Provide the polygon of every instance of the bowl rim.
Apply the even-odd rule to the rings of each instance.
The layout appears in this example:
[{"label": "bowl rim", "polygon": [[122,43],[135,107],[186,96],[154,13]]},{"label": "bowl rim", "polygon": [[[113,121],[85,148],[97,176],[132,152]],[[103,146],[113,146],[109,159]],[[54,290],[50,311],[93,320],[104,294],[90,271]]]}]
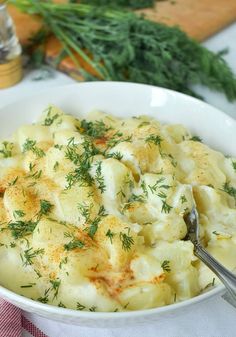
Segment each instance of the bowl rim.
[{"label": "bowl rim", "polygon": [[225,289],[223,285],[219,284],[210,290],[183,301],[163,306],[147,309],[137,310],[110,312],[100,312],[82,311],[74,309],[60,307],[53,305],[40,302],[26,297],[18,294],[0,285],[0,295],[7,300],[14,302],[18,301],[17,302],[25,306],[40,310],[41,311],[45,311],[49,313],[62,315],[67,317],[80,318],[84,318],[89,315],[91,319],[99,318],[103,319],[107,319],[111,318],[114,319],[133,317],[147,316],[155,314],[161,314],[161,313],[174,311],[185,307],[191,304],[196,304],[204,301],[216,295],[220,295],[224,293]]},{"label": "bowl rim", "polygon": [[[26,307],[37,309],[41,311],[45,311],[49,313],[61,315],[68,317],[79,318],[89,318],[93,319],[100,318],[109,318],[116,319],[134,317],[147,316],[161,313],[174,311],[178,309],[183,308],[192,304],[196,304],[207,300],[216,295],[222,295],[225,291],[223,284],[218,284],[207,291],[188,299],[175,303],[155,308],[120,312],[97,312],[83,311],[55,306],[50,304],[45,304],[18,294],[0,285],[0,295],[5,299],[13,303],[17,303],[23,306],[26,311]],[[50,92],[55,92],[59,90],[74,88],[82,86],[88,87],[99,86],[105,86],[114,85],[112,86],[143,87],[153,89],[160,89],[167,93],[176,95],[183,98],[206,107],[206,109],[213,109],[219,115],[230,120],[236,129],[236,120],[232,117],[219,109],[204,101],[186,94],[162,87],[146,84],[129,82],[107,81],[94,81],[92,82],[82,82],[62,85],[41,90],[35,94],[18,99],[8,104],[3,105],[0,109],[0,114],[6,109],[13,107],[19,103],[22,103],[28,100],[39,98]]]}]

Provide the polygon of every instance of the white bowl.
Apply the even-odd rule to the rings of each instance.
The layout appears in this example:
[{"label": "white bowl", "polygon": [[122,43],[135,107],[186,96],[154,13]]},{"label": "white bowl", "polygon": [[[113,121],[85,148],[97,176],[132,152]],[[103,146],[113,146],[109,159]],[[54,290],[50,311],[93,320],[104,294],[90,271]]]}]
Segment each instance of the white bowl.
[{"label": "white bowl", "polygon": [[[50,103],[57,105],[67,113],[79,116],[84,115],[90,110],[97,109],[123,117],[146,114],[158,118],[161,122],[176,123],[182,123],[191,130],[193,134],[201,137],[206,144],[229,155],[236,155],[236,121],[215,108],[197,99],[166,89],[146,85],[112,82],[94,82],[69,85],[48,90],[29,99],[25,99],[0,109],[0,130],[1,138],[8,136],[18,127],[23,124],[31,123],[37,120],[43,109]],[[61,308],[45,304],[28,299],[0,286],[0,296],[24,310],[38,314],[45,317],[68,323],[90,327],[112,327],[142,323],[170,318],[188,311],[195,304],[203,301],[224,291],[223,286],[218,286],[211,290],[186,301],[163,307],[153,309],[128,312],[105,313],[93,312],[85,312]]]}]

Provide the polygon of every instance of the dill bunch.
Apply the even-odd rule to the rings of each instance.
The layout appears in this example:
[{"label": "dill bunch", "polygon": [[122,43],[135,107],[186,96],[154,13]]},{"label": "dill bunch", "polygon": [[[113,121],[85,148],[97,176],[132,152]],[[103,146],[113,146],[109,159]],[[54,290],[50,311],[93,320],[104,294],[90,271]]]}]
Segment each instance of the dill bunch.
[{"label": "dill bunch", "polygon": [[[82,0],[84,1],[80,1],[80,3],[86,3],[92,5],[102,5],[118,7],[118,6],[123,7],[134,9],[138,9],[150,7],[154,6],[155,0]],[[71,2],[77,2],[72,0]]]},{"label": "dill bunch", "polygon": [[[213,53],[188,36],[177,27],[169,27],[163,24],[152,22],[134,13],[124,9],[120,10],[107,7],[77,3],[57,4],[50,1],[43,2],[34,0],[14,0],[10,2],[26,12],[40,15],[43,19],[46,31],[52,33],[61,41],[63,48],[62,55],[68,55],[73,59],[79,70],[86,80],[98,79],[102,80],[127,81],[151,84],[168,88],[195,96],[198,95],[190,88],[194,84],[202,84],[212,89],[223,92],[229,100],[234,100],[236,96],[236,77],[222,57],[223,53]],[[74,56],[74,51],[91,68],[92,72],[81,67],[78,61]]]}]

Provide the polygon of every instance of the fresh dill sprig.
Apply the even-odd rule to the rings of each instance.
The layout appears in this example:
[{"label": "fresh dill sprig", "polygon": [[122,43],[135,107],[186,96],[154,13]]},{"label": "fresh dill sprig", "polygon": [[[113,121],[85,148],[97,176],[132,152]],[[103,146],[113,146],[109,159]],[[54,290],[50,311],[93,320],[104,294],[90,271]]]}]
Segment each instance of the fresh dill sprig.
[{"label": "fresh dill sprig", "polygon": [[23,153],[30,151],[31,151],[39,158],[43,157],[44,155],[45,157],[45,152],[40,148],[36,146],[36,141],[32,140],[28,138],[27,138],[24,144],[23,145]]},{"label": "fresh dill sprig", "polygon": [[[17,0],[9,1],[19,8],[31,14],[36,14],[42,17],[44,24],[42,30],[54,34],[61,43],[63,52],[72,58],[80,73],[87,79],[126,81],[144,83],[161,86],[192,95],[198,96],[192,89],[192,84],[202,84],[216,90],[223,92],[229,100],[234,100],[236,96],[236,76],[223,58],[224,52],[214,53],[198,43],[176,27],[170,27],[164,24],[153,22],[137,14],[123,8],[119,9],[91,4],[72,3],[58,4],[51,1]],[[75,52],[87,66],[83,69],[75,56]],[[89,66],[90,71],[86,70]]]}]

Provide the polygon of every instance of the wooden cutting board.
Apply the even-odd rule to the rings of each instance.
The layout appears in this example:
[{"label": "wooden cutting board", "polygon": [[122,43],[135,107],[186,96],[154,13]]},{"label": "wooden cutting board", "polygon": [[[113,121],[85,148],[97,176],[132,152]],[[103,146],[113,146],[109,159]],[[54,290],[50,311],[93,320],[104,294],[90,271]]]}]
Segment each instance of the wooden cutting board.
[{"label": "wooden cutting board", "polygon": [[[202,41],[236,20],[236,0],[167,0],[165,1],[157,1],[154,8],[146,9],[138,12],[144,13],[147,18],[154,21],[165,23],[171,26],[176,25],[180,27],[190,36],[200,41]],[[25,44],[30,36],[40,28],[41,22],[40,18],[29,16],[20,12],[12,6],[8,6],[10,13],[15,21],[17,33],[22,44]],[[49,61],[54,59],[59,53],[61,49],[60,43],[52,37],[48,42],[46,48],[46,54]],[[60,69],[68,73],[73,77],[81,79],[79,71],[75,69],[74,63],[71,59],[67,58],[60,63]],[[86,66],[84,63],[82,66]]]}]

